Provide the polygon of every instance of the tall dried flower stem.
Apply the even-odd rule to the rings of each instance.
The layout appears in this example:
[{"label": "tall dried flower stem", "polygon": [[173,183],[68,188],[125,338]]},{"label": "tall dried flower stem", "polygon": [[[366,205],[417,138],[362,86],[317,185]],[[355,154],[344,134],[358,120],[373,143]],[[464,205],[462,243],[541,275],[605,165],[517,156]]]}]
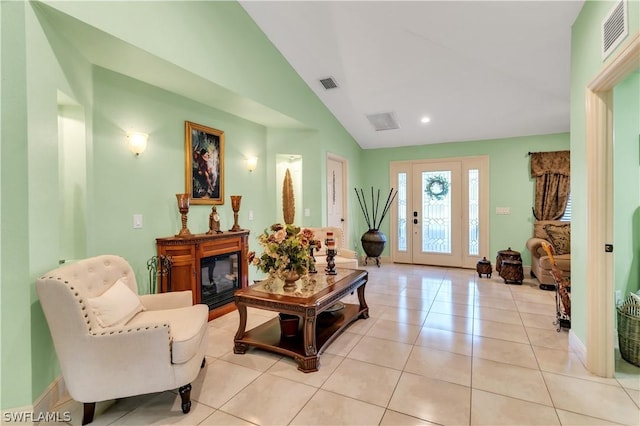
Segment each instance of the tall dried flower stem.
[{"label": "tall dried flower stem", "polygon": [[287,167],[285,174],[283,185],[282,195],[283,199],[283,210],[284,222],[288,225],[293,224],[295,216],[294,194],[293,189],[293,184],[290,172]]}]

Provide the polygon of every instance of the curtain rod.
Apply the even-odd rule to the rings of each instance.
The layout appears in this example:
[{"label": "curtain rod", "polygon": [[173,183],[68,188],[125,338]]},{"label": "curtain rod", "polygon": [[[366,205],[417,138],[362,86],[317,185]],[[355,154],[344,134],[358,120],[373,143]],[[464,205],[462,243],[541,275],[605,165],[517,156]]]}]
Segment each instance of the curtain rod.
[{"label": "curtain rod", "polygon": [[528,152],[527,155],[530,156],[533,154],[541,153],[554,152],[563,152],[561,151],[543,151],[541,152]]}]

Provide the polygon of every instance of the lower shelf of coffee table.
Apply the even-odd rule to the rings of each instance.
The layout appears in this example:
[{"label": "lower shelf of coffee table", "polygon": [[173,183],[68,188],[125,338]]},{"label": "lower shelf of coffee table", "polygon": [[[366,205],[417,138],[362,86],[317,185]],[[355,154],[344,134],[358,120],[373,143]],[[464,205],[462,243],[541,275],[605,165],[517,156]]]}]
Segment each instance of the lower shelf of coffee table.
[{"label": "lower shelf of coffee table", "polygon": [[[240,343],[294,357],[305,357],[303,337],[303,323],[300,319],[298,333],[293,337],[286,337],[282,336],[278,316],[268,321],[246,332],[241,340],[236,340],[236,343]],[[332,313],[324,312],[318,315],[316,322],[316,346],[318,355],[328,346],[339,333],[359,317],[361,313],[359,305],[351,304],[345,304],[344,309]]]}]

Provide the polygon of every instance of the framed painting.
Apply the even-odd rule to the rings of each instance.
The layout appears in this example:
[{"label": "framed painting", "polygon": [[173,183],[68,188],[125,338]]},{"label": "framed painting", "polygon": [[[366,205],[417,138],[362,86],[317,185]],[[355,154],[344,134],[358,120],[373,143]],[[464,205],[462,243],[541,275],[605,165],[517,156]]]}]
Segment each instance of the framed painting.
[{"label": "framed painting", "polygon": [[192,204],[224,204],[224,132],[185,120],[185,180],[186,186],[185,190],[190,196]]}]

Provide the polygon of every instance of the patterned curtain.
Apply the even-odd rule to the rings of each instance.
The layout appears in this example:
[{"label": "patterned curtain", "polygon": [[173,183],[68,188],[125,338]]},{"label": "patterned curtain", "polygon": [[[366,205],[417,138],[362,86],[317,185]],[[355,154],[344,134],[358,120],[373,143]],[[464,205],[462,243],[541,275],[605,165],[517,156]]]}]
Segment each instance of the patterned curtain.
[{"label": "patterned curtain", "polygon": [[570,151],[557,151],[553,152],[544,152],[534,153],[530,154],[531,176],[536,179],[535,205],[533,211],[534,216],[538,220],[556,220],[561,218],[565,211],[570,191]]}]

